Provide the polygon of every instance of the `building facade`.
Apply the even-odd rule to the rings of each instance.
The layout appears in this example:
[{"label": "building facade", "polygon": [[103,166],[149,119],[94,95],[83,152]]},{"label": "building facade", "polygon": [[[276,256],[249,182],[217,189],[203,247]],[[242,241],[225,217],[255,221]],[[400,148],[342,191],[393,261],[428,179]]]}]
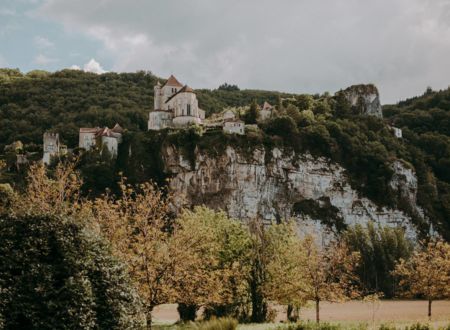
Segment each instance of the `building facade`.
[{"label": "building facade", "polygon": [[43,136],[43,158],[42,160],[44,164],[49,165],[52,159],[52,158],[61,156],[60,155],[60,145],[59,134],[57,133],[52,133],[46,132]]},{"label": "building facade", "polygon": [[183,86],[172,74],[163,86],[159,83],[154,88],[154,110],[149,113],[148,130],[160,130],[169,127],[185,127],[194,124],[201,124],[205,118],[205,111],[199,108],[197,98],[193,89],[186,85]]},{"label": "building facade", "polygon": [[223,131],[226,133],[231,134],[235,134],[244,135],[245,133],[245,124],[242,120],[236,119],[227,119],[229,120],[224,120],[223,127]]},{"label": "building facade", "polygon": [[98,127],[94,128],[80,128],[79,135],[79,147],[88,151],[95,147],[100,147],[98,148],[106,147],[110,154],[114,157],[117,157],[119,145],[122,141],[122,137],[123,131],[122,127],[117,123],[111,130],[107,127],[101,128]]}]

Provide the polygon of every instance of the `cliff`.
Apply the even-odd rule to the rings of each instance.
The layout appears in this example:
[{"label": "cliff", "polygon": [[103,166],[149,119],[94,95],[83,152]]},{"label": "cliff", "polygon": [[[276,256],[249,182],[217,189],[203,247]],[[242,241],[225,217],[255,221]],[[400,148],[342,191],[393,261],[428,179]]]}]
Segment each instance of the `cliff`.
[{"label": "cliff", "polygon": [[357,85],[351,86],[346,89],[342,92],[352,107],[356,109],[359,114],[363,114],[370,115],[382,118],[382,107],[380,102],[380,98],[378,90],[374,85],[368,84],[370,85]]},{"label": "cliff", "polygon": [[[410,215],[401,210],[379,206],[367,198],[361,196],[350,184],[344,169],[340,166],[324,158],[313,158],[310,154],[301,155],[286,153],[277,148],[267,151],[263,148],[255,148],[252,154],[244,154],[229,145],[223,154],[213,157],[196,149],[194,161],[186,159],[181,151],[172,145],[163,148],[162,156],[165,164],[165,171],[172,174],[170,189],[177,194],[177,207],[189,207],[193,205],[204,204],[215,209],[225,210],[229,216],[240,219],[261,218],[266,222],[286,220],[294,216],[300,221],[318,220],[323,224],[339,230],[349,224],[364,224],[371,220],[384,225],[402,225],[412,236],[416,232]],[[397,161],[391,165],[394,172],[390,185],[408,205],[409,210],[416,215],[423,216],[423,212],[416,204],[417,180],[413,171]]]}]

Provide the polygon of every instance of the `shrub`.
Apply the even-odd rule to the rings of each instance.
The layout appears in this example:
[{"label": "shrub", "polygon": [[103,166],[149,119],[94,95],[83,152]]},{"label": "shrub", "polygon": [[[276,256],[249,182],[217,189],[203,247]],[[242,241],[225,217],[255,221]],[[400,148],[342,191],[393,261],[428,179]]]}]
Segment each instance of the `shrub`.
[{"label": "shrub", "polygon": [[287,326],[282,326],[277,328],[279,329],[276,330],[345,330],[351,330],[349,329],[358,330],[362,330],[367,329],[367,325],[363,324],[353,325],[355,326],[348,325],[344,326],[340,324],[325,323],[307,322],[303,322],[295,324],[291,324]]},{"label": "shrub", "polygon": [[427,324],[425,324],[417,323],[405,328],[405,330],[431,330],[432,328]]},{"label": "shrub", "polygon": [[235,319],[229,318],[221,318],[217,319],[213,319],[208,321],[195,323],[192,324],[192,329],[195,330],[235,330],[237,327],[238,323]]},{"label": "shrub", "polygon": [[0,300],[0,320],[3,329],[127,329],[136,328],[139,301],[130,286],[124,266],[109,255],[107,246],[85,228],[69,218],[46,216],[0,216]]}]

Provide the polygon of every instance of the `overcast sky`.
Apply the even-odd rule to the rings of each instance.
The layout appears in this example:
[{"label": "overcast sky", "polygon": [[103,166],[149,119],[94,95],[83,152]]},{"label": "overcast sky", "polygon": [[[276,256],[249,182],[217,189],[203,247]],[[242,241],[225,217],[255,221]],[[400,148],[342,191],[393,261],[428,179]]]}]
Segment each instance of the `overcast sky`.
[{"label": "overcast sky", "polygon": [[438,90],[450,86],[450,0],[122,0],[0,0],[0,67],[17,67],[24,71],[35,69],[56,70],[72,67],[94,72],[150,70],[156,75],[165,77],[172,73],[181,81],[195,88],[215,88],[223,82],[238,84],[242,88],[250,88],[313,93],[332,92],[356,83],[374,83],[379,87],[383,104],[422,93],[428,85]]}]

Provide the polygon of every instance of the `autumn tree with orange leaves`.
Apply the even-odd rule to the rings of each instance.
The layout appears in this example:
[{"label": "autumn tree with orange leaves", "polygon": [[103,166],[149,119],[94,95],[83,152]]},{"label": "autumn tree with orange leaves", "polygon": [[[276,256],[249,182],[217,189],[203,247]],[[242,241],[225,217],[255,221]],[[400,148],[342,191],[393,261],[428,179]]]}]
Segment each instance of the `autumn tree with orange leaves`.
[{"label": "autumn tree with orange leaves", "polygon": [[424,243],[422,250],[416,251],[408,261],[401,259],[393,273],[400,278],[400,286],[404,291],[404,295],[410,297],[421,296],[427,299],[428,303],[428,316],[431,320],[432,310],[432,303],[434,299],[450,298],[450,244],[439,239]]},{"label": "autumn tree with orange leaves", "polygon": [[341,242],[332,242],[323,247],[318,244],[314,236],[309,236],[304,239],[302,246],[306,254],[305,275],[305,291],[302,293],[307,299],[315,302],[316,316],[316,321],[320,323],[320,301],[327,301],[336,302],[359,297],[359,292],[357,282],[357,277],[354,272],[360,257],[358,253],[350,252],[346,245]]}]

